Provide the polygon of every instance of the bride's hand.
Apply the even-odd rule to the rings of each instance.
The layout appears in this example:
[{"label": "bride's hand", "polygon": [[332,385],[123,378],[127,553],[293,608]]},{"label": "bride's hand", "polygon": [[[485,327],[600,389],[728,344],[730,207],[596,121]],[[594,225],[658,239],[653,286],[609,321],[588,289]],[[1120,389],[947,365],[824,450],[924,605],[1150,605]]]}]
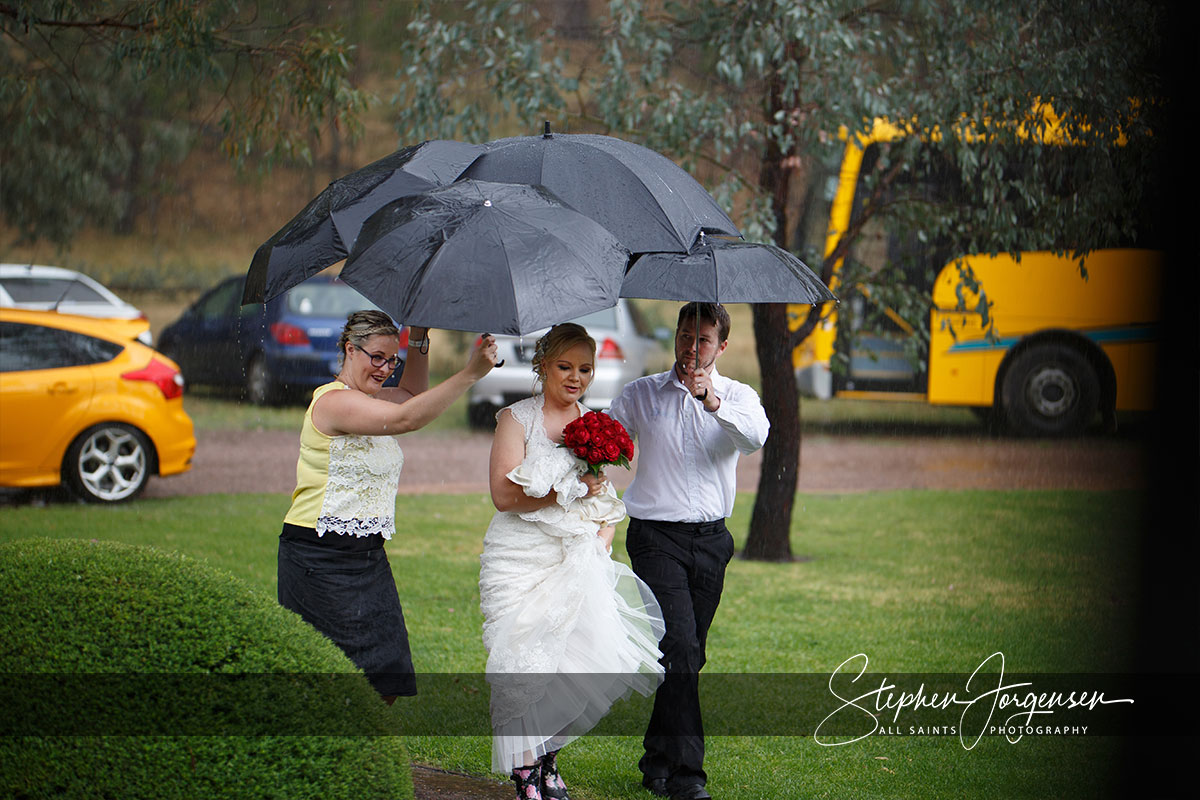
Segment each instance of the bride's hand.
[{"label": "bride's hand", "polygon": [[610,525],[600,528],[597,535],[603,543],[606,549],[611,552],[615,535],[615,526]]},{"label": "bride's hand", "polygon": [[607,481],[606,477],[602,471],[599,476],[592,475],[590,472],[584,472],[579,478],[588,488],[587,497],[596,496],[604,493],[605,489],[604,485]]}]

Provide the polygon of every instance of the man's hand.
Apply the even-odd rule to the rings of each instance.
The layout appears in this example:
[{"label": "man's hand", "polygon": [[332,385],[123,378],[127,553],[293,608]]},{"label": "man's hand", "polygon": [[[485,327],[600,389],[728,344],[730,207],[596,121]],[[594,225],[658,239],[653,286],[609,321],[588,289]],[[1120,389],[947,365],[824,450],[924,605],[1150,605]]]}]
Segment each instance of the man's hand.
[{"label": "man's hand", "polygon": [[720,400],[715,393],[709,373],[702,367],[689,366],[685,371],[683,378],[684,385],[696,399],[700,400],[708,411],[716,411],[720,404]]}]

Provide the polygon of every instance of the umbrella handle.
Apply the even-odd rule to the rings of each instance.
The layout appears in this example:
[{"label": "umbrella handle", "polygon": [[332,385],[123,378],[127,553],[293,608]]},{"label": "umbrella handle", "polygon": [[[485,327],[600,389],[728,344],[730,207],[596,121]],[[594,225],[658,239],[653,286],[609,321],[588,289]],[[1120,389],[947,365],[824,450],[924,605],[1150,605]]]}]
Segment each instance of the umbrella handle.
[{"label": "umbrella handle", "polygon": [[[493,367],[502,367],[505,363],[505,359],[502,359],[496,363]],[[481,335],[485,338],[492,335],[489,333],[484,333]]]},{"label": "umbrella handle", "polygon": [[708,394],[708,390],[707,389],[701,394],[694,395],[694,398],[702,402],[707,399]]}]

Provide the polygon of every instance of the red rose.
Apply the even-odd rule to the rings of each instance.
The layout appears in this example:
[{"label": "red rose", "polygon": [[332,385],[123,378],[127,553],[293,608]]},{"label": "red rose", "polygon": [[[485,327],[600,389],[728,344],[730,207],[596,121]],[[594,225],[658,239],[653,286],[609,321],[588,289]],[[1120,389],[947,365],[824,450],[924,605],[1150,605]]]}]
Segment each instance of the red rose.
[{"label": "red rose", "polygon": [[563,446],[571,450],[574,456],[588,463],[588,472],[598,474],[606,463],[627,466],[634,453],[633,441],[621,423],[601,412],[589,411],[563,428]]}]

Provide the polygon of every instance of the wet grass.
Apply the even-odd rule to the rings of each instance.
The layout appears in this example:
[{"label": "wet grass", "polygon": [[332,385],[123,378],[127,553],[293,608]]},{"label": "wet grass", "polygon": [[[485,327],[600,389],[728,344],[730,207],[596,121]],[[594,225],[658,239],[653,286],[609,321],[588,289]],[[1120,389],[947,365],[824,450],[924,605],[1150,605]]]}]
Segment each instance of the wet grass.
[{"label": "wet grass", "polygon": [[[1138,495],[1126,492],[987,492],[913,491],[800,497],[793,525],[793,551],[806,558],[786,565],[734,560],[729,569],[723,601],[709,639],[707,675],[828,673],[857,652],[869,655],[871,670],[886,673],[968,673],[993,652],[1004,652],[1011,672],[1101,672],[1125,670],[1132,655],[1131,628],[1139,590],[1130,567],[1140,529]],[[719,798],[904,797],[1037,798],[1103,796],[1121,759],[1122,739],[1100,737],[1026,737],[1014,744],[990,735],[968,752],[955,736],[874,736],[840,747],[821,746],[809,735],[777,736],[777,729],[708,736],[709,787]],[[415,663],[422,672],[478,675],[484,665],[477,586],[481,537],[493,510],[486,496],[402,496],[397,502],[398,535],[387,547],[412,636]],[[272,597],[275,591],[275,538],[289,499],[271,495],[224,495],[142,501],[109,509],[78,505],[4,508],[0,516],[0,542],[30,536],[89,537],[150,545],[204,559]],[[644,800],[636,767],[646,703],[619,704],[609,719],[611,735],[586,737],[564,751],[562,763],[575,797]],[[486,775],[490,761],[488,736],[415,736],[407,740],[415,760],[449,769]],[[730,526],[741,546],[753,497],[742,496]],[[477,713],[486,714],[486,692],[463,698]],[[420,721],[420,699],[400,705]],[[625,561],[622,525],[614,552]]]}]

